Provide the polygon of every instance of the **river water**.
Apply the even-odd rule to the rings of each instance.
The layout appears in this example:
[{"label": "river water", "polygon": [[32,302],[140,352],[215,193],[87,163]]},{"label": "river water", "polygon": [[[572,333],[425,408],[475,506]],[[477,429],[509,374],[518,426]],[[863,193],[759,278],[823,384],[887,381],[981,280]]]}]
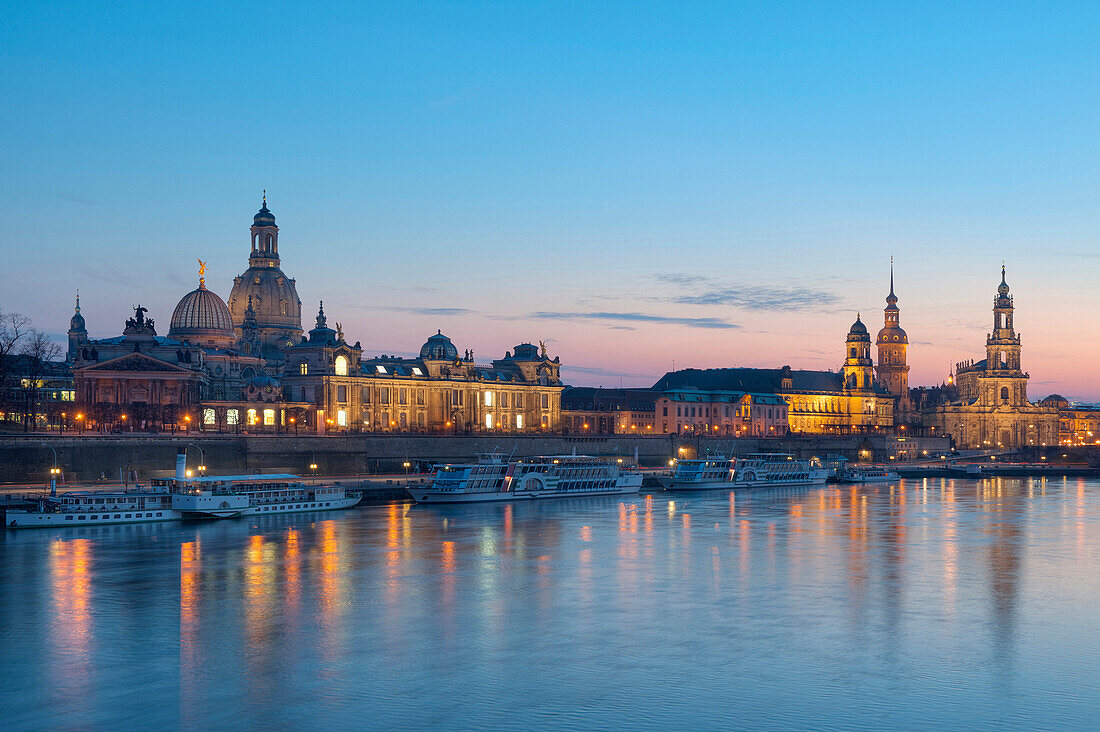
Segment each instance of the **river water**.
[{"label": "river water", "polygon": [[403,503],[337,512],[219,522],[8,532],[0,541],[0,729],[59,728],[480,728],[766,728],[1094,727],[1100,719],[1100,482],[1080,479],[936,480],[743,493],[739,492],[660,493],[489,506],[423,507]]}]

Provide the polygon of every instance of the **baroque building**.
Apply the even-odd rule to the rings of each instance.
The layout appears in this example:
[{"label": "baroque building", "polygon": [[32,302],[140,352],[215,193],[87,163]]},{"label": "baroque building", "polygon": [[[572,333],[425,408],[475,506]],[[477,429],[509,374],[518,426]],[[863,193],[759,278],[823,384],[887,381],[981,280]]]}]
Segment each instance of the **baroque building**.
[{"label": "baroque building", "polygon": [[[154,320],[145,316],[148,310],[140,305],[126,322],[122,336],[90,340],[78,306],[69,326],[69,348],[75,401],[85,414],[88,427],[154,429],[194,428],[275,431],[284,425],[290,410],[307,411],[310,404],[286,404],[280,384],[264,372],[267,365],[250,344],[236,338],[228,306],[217,294],[205,288],[205,263],[200,262],[199,286],[182,297],[173,311],[167,336],[158,336]],[[251,333],[246,322],[245,335]]]},{"label": "baroque building", "polygon": [[251,250],[248,269],[234,280],[228,303],[236,338],[243,338],[250,305],[253,310],[255,335],[260,343],[260,355],[272,366],[282,365],[284,358],[284,350],[298,343],[302,337],[301,302],[297,293],[295,279],[287,277],[281,269],[278,242],[279,231],[274,216],[267,206],[265,192],[261,209],[255,215],[251,230]]},{"label": "baroque building", "polygon": [[951,436],[959,448],[1012,448],[1024,446],[1058,445],[1059,420],[1057,407],[1030,403],[1027,397],[1027,382],[1030,377],[1021,367],[1021,339],[1013,327],[1014,305],[1003,266],[1002,278],[993,301],[993,329],[987,336],[985,360],[960,362],[956,365],[952,392],[939,402],[929,405],[924,415],[924,424]]},{"label": "baroque building", "polygon": [[[774,369],[745,368],[689,369],[666,373],[652,388],[662,392],[696,390],[701,398],[675,405],[676,414],[667,414],[659,413],[656,418],[663,432],[677,433],[710,429],[754,429],[761,423],[769,433],[785,419],[790,433],[835,433],[866,432],[893,427],[894,398],[875,379],[868,331],[858,315],[846,336],[844,361],[840,371],[793,370],[790,366]],[[742,415],[739,422],[732,421],[735,406],[728,396],[747,395],[762,409],[772,408],[772,418],[750,412],[747,422]],[[768,394],[780,396],[786,404],[782,413],[759,399]]]},{"label": "baroque building", "polygon": [[415,359],[386,355],[363,359],[361,345],[348,346],[340,327],[329,329],[322,305],[310,336],[287,350],[283,382],[291,398],[314,404],[317,431],[470,433],[475,432],[532,432],[558,430],[561,426],[561,399],[560,362],[532,344],[523,344],[487,365],[476,363],[470,349],[460,355],[452,341],[440,332],[428,338]]}]

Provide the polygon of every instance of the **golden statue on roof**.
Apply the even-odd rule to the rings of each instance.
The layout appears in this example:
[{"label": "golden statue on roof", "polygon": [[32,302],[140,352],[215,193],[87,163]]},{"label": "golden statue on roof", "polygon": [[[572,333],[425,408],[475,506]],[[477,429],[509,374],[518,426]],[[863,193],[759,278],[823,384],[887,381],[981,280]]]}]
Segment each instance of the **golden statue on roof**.
[{"label": "golden statue on roof", "polygon": [[207,263],[201,259],[197,259],[199,266],[200,286],[204,286],[204,277],[207,267]]}]

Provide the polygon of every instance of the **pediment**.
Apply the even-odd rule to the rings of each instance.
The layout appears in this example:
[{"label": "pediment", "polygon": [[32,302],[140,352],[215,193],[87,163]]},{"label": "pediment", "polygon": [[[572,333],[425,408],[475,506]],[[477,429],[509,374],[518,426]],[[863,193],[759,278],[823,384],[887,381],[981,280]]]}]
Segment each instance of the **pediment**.
[{"label": "pediment", "polygon": [[134,352],[78,369],[78,373],[97,372],[159,372],[193,374],[190,370],[138,352]]}]

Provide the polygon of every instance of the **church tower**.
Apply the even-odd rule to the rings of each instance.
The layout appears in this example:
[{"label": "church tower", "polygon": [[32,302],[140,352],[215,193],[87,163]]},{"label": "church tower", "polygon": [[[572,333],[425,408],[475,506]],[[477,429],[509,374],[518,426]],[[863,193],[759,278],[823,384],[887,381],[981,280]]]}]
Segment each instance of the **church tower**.
[{"label": "church tower", "polygon": [[843,366],[844,388],[849,390],[868,391],[873,390],[873,363],[870,353],[870,339],[868,331],[857,313],[857,319],[851,327],[846,340],[846,358]]},{"label": "church tower", "polygon": [[876,372],[879,381],[898,401],[897,413],[902,414],[908,412],[909,399],[907,353],[908,340],[906,332],[900,327],[900,314],[894,289],[893,262],[891,257],[890,278],[890,289],[884,310],[884,326],[879,332],[876,340],[878,361]]},{"label": "church tower", "polygon": [[[245,340],[246,319],[253,318],[255,323],[248,323],[249,329],[254,329],[254,334],[248,334],[250,340],[259,340],[260,351],[250,355],[261,356],[271,365],[278,366],[284,362],[284,349],[300,341],[303,334],[301,322],[301,302],[296,291],[295,280],[286,276],[281,269],[278,242],[279,231],[273,213],[267,208],[265,192],[261,209],[256,213],[250,230],[251,246],[248,269],[234,280],[228,303],[236,339]],[[250,305],[253,312],[249,316]]]},{"label": "church tower", "polygon": [[72,363],[78,359],[80,348],[88,344],[88,335],[84,318],[81,314],[81,310],[79,300],[79,293],[76,297],[75,311],[70,321],[70,327],[68,331],[68,347],[66,359],[68,363]]},{"label": "church tower", "polygon": [[982,379],[981,398],[986,404],[1019,406],[1028,404],[1026,393],[1026,384],[1028,377],[1021,369],[1021,337],[1015,333],[1013,322],[1013,299],[1006,281],[1005,268],[1002,264],[1002,279],[993,302],[994,327],[992,332],[987,335],[985,373]]}]

